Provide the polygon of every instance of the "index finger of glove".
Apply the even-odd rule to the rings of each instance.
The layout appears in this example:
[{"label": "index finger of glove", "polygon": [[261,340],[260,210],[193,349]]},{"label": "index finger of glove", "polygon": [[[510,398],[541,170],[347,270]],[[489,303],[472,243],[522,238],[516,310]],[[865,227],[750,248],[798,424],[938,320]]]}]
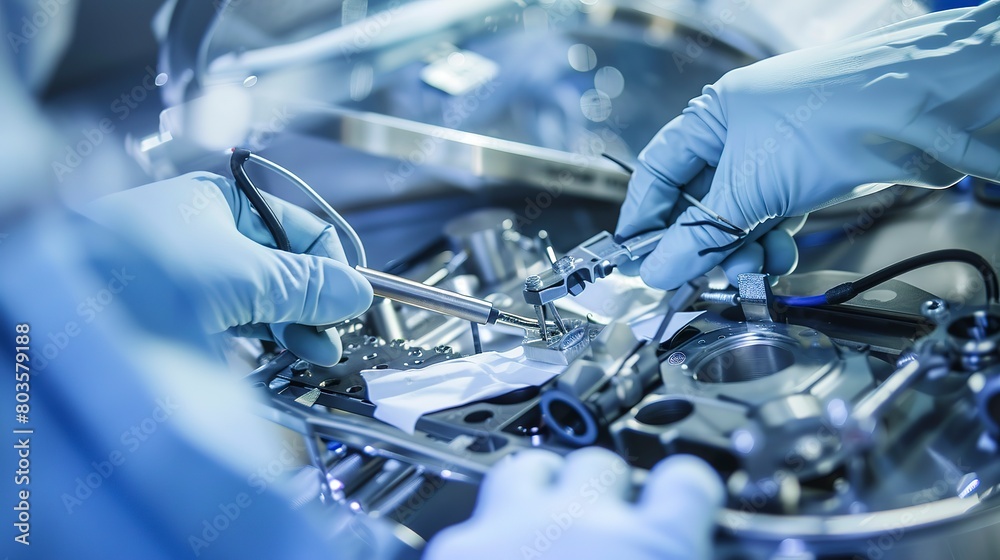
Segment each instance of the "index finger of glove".
[{"label": "index finger of glove", "polygon": [[[292,252],[299,253],[306,253],[335,259],[347,263],[346,256],[336,231],[330,224],[305,209],[262,191],[261,194],[288,236]],[[258,243],[271,248],[276,248],[275,240],[260,216],[233,181],[219,177],[214,181],[224,194],[231,208],[237,228],[242,234]]]},{"label": "index finger of glove", "polygon": [[640,154],[639,163],[630,181],[626,198],[621,208],[616,235],[627,238],[643,232],[664,227],[683,187],[692,180],[708,165],[715,165],[721,156],[723,142],[718,130],[706,121],[706,115],[718,125],[705,108],[706,102],[701,97],[693,101],[684,112],[664,126]]}]

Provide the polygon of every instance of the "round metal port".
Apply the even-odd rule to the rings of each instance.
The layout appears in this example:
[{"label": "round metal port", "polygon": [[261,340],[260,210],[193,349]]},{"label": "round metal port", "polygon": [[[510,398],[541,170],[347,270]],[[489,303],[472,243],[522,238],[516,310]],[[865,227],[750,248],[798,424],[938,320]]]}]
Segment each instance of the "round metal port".
[{"label": "round metal port", "polygon": [[670,398],[658,401],[646,405],[639,410],[635,417],[637,421],[643,424],[655,426],[662,426],[672,424],[681,421],[690,415],[694,410],[694,406],[690,401],[680,398]]},{"label": "round metal port", "polygon": [[754,344],[734,347],[723,351],[698,364],[695,370],[695,380],[707,383],[727,383],[751,381],[763,378],[785,369],[795,364],[795,355],[787,348],[774,344],[769,341],[760,341]]}]

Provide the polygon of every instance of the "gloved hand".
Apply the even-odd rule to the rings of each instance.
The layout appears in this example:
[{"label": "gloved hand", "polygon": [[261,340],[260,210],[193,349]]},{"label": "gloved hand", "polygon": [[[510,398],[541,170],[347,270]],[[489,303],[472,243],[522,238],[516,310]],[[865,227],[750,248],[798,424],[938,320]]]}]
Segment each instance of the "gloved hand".
[{"label": "gloved hand", "polygon": [[[619,217],[617,235],[626,237],[674,223],[640,268],[641,277],[650,285],[670,290],[722,263],[732,273],[756,269],[778,274],[788,272],[795,264],[794,242],[781,230],[764,233],[778,218],[796,216],[894,184],[939,188],[953,184],[966,174],[997,180],[1000,174],[1000,64],[996,64],[1000,39],[1000,2],[994,0],[974,9],[951,10],[908,20],[830,45],[788,53],[727,73],[662,129],[641,154]],[[686,227],[679,224],[713,219],[695,206],[683,209],[677,204],[680,188],[699,196],[707,189],[703,204],[759,239],[736,250],[698,255],[699,251],[732,243],[737,238],[711,226]]]},{"label": "gloved hand", "polygon": [[479,560],[503,560],[531,558],[574,559],[581,558],[617,558],[659,560],[709,558],[714,515],[722,502],[723,490],[718,476],[700,460],[689,456],[678,456],[663,461],[652,470],[637,505],[624,500],[629,481],[629,468],[619,456],[600,448],[585,448],[572,453],[564,459],[550,452],[535,450],[521,452],[488,473],[481,488],[475,512],[470,520],[447,529],[431,540],[424,556],[425,560],[450,560],[458,558],[475,558]]},{"label": "gloved hand", "polygon": [[345,263],[346,259],[334,228],[303,209],[266,194],[265,198],[286,230],[294,254],[274,249],[274,242],[263,222],[233,182],[211,173],[192,173],[96,199],[84,211],[90,218],[133,241],[174,275],[176,281],[192,287],[205,307],[202,322],[210,334],[231,330],[234,334],[269,339],[272,332],[276,341],[307,361],[328,367],[338,362],[343,351],[335,328],[319,333],[314,326],[340,322],[364,312],[372,302],[372,288],[364,278]]}]

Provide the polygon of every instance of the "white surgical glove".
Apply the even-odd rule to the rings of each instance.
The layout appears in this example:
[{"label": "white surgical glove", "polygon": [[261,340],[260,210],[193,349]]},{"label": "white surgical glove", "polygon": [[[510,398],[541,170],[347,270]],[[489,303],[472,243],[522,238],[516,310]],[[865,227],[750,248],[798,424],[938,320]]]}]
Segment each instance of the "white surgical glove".
[{"label": "white surgical glove", "polygon": [[689,456],[677,456],[661,462],[650,474],[637,504],[626,502],[630,469],[621,458],[609,451],[594,447],[575,451],[564,459],[552,453],[539,450],[524,451],[493,468],[484,479],[474,514],[470,520],[447,529],[431,540],[424,556],[425,560],[448,560],[473,557],[478,560],[616,558],[635,560],[687,560],[709,558],[714,516],[723,499],[723,489],[718,477],[702,460]]},{"label": "white surgical glove", "polygon": [[231,181],[210,173],[193,173],[117,193],[92,202],[84,212],[95,221],[123,235],[156,260],[181,283],[192,287],[204,306],[202,322],[209,333],[229,331],[242,336],[273,338],[298,356],[313,363],[328,366],[337,363],[343,351],[335,328],[319,333],[313,326],[332,324],[358,315],[370,307],[373,289],[364,278],[349,266],[334,228],[303,209],[266,194],[265,198],[286,231],[294,253],[274,249],[274,240],[246,198]]},{"label": "white surgical glove", "polygon": [[[952,10],[912,19],[833,44],[784,54],[728,73],[690,102],[684,112],[665,126],[642,152],[619,218],[617,235],[626,237],[672,224],[655,250],[643,262],[639,274],[650,285],[670,290],[722,263],[730,277],[755,269],[775,274],[789,273],[797,257],[789,234],[780,227],[764,234],[779,218],[804,215],[812,210],[896,184],[935,188],[950,186],[966,174],[996,180],[1000,177],[1000,1],[995,0],[973,9]],[[686,227],[679,224],[713,219],[695,206],[682,210],[677,204],[680,189],[700,196],[707,187],[702,203],[743,230],[756,229],[739,250],[698,254],[731,243],[737,238],[711,226]]]}]

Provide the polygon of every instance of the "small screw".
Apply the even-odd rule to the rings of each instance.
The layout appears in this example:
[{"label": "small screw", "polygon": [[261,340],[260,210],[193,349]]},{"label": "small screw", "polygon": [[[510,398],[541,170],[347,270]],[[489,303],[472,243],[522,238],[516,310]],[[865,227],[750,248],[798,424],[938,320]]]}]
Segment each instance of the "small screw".
[{"label": "small screw", "polygon": [[539,290],[542,286],[542,279],[537,275],[529,275],[525,280],[525,288],[529,290]]},{"label": "small screw", "polygon": [[921,314],[930,319],[937,320],[947,316],[949,309],[947,301],[937,298],[923,302],[921,306]]},{"label": "small screw", "polygon": [[560,274],[564,274],[571,271],[574,265],[574,259],[569,256],[564,256],[556,261],[552,266],[554,271]]}]

